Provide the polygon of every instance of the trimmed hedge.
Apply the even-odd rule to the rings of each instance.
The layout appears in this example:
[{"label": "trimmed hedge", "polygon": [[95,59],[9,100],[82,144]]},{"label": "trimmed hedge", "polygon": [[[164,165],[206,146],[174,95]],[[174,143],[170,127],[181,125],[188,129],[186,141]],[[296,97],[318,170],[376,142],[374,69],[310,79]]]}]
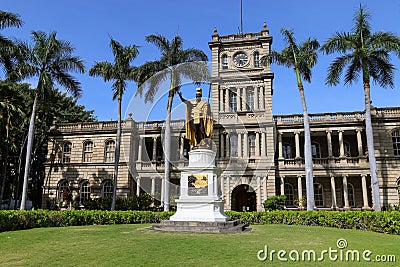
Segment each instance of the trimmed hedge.
[{"label": "trimmed hedge", "polygon": [[[296,225],[319,226],[347,229],[356,229],[400,235],[400,212],[394,212],[348,211],[344,212],[334,211],[282,211],[260,212],[243,212],[227,211],[226,214],[233,220],[238,220],[242,223],[249,224],[277,224]],[[59,211],[37,210],[20,211],[18,210],[0,211],[0,232],[8,231],[20,230],[43,227],[55,227],[116,224],[128,224],[157,223],[163,220],[169,219],[173,212],[131,211],[91,211],[85,210]]]}]

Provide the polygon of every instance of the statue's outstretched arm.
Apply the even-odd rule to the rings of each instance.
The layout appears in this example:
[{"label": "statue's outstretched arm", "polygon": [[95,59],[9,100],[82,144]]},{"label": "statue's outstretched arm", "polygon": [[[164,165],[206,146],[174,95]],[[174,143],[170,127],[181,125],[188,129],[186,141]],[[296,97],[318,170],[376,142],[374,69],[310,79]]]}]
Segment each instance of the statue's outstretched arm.
[{"label": "statue's outstretched arm", "polygon": [[177,91],[178,94],[182,102],[186,102],[187,100],[183,98],[182,93],[179,91]]}]

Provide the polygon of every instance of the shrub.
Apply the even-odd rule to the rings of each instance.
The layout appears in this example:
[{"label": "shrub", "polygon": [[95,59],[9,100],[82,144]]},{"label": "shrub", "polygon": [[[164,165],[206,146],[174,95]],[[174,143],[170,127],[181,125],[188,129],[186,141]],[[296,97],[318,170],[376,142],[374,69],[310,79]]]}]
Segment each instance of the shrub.
[{"label": "shrub", "polygon": [[286,197],[285,195],[280,195],[278,196],[273,196],[268,198],[264,201],[263,205],[266,211],[281,210],[285,209],[284,208]]}]

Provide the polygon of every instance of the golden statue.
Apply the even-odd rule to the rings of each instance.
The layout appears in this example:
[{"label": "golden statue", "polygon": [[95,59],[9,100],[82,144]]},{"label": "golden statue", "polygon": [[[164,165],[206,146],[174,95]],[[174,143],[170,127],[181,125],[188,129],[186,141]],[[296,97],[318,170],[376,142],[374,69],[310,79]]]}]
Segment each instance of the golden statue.
[{"label": "golden statue", "polygon": [[213,121],[212,114],[210,106],[207,102],[201,100],[202,96],[202,88],[196,88],[196,100],[191,101],[187,100],[182,97],[182,93],[178,90],[178,94],[182,102],[186,103],[186,138],[189,139],[191,145],[197,148],[201,147],[208,148],[210,144],[208,139],[212,139],[213,129]]}]

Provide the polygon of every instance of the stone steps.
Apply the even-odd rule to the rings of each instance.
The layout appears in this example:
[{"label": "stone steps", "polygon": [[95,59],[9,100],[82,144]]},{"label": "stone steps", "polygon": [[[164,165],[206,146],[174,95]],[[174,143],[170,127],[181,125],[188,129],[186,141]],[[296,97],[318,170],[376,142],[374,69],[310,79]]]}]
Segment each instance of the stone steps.
[{"label": "stone steps", "polygon": [[187,221],[178,221],[162,220],[161,223],[153,225],[148,229],[153,230],[171,232],[193,232],[216,233],[229,233],[249,231],[251,230],[247,228],[245,224],[239,224],[238,220],[223,222],[209,222]]}]

